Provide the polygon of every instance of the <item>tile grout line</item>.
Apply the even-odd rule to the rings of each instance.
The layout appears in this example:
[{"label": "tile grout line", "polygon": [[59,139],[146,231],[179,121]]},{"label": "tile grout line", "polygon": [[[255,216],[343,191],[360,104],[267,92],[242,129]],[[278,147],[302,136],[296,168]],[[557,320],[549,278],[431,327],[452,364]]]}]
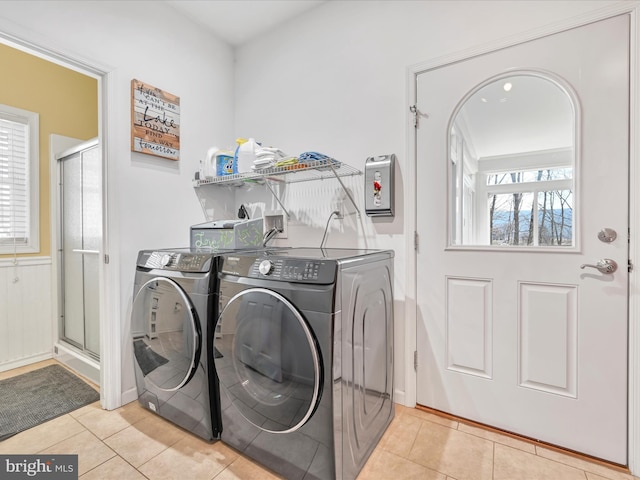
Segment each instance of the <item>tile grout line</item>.
[{"label": "tile grout line", "polygon": [[[165,452],[184,439],[188,435],[194,435],[190,432],[186,431],[179,427],[172,425],[172,427],[177,427],[181,432],[185,433],[185,434],[169,445],[168,445],[163,449],[155,455],[147,460],[137,467],[133,467],[141,473],[146,478],[148,478],[139,469],[153,460]],[[158,416],[162,420],[170,423],[169,420],[163,418]],[[128,425],[130,426],[126,428],[128,428],[132,425]]]},{"label": "tile grout line", "polygon": [[[98,437],[89,429],[85,427],[81,422],[77,422],[82,426],[84,430],[73,435],[53,445],[42,450],[41,452],[49,448],[53,448],[58,445],[70,439],[82,434],[86,431],[96,439],[100,443],[112,452],[114,455],[90,469],[82,474],[82,476],[116,457],[119,457],[118,453],[113,450]],[[74,418],[75,422],[78,420]]]},{"label": "tile grout line", "polygon": [[[81,423],[77,421],[74,417],[69,414],[71,413],[67,413],[63,415],[61,415],[47,421],[61,419],[66,416],[76,422],[83,430],[81,431],[66,437],[59,441],[51,445],[49,445],[36,452],[36,454],[42,454],[46,449],[52,448],[61,443],[67,441],[72,438],[89,430]],[[31,428],[35,428],[40,425],[36,425],[36,426]],[[28,428],[25,432],[29,430]],[[18,432],[21,433],[23,432]]]},{"label": "tile grout line", "polygon": [[[148,477],[145,475],[125,458],[123,457],[117,452],[112,448],[104,441],[117,433],[121,432],[123,430],[120,430],[120,431],[113,434],[108,437],[105,437],[105,439],[99,439],[104,446],[112,450],[116,455],[119,458],[134,469],[137,472],[141,475],[146,479],[148,480]],[[102,465],[107,462],[111,460],[116,457],[111,457],[111,458],[101,464],[100,465]],[[99,465],[94,467],[97,468]],[[89,472],[85,472],[85,474],[87,473]],[[127,428],[129,427],[124,427]]]},{"label": "tile grout line", "polygon": [[495,480],[495,475],[496,455],[496,442],[492,440],[492,471],[491,476],[492,480]]}]

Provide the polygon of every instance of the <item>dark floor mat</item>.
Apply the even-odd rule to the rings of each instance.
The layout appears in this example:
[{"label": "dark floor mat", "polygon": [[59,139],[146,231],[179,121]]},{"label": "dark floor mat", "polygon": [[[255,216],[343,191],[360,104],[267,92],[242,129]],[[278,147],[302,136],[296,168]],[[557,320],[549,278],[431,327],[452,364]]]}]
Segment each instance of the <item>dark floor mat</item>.
[{"label": "dark floor mat", "polygon": [[97,391],[77,376],[60,365],[52,365],[37,370],[0,381],[0,441],[25,430],[99,400],[100,396]]}]

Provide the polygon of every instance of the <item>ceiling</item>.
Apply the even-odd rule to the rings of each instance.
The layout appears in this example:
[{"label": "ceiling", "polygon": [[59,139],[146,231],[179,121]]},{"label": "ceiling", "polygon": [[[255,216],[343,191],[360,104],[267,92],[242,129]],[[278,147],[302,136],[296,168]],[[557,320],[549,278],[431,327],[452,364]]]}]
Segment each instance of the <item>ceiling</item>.
[{"label": "ceiling", "polygon": [[165,0],[165,2],[193,21],[207,28],[217,37],[234,47],[239,46],[269,31],[277,28],[291,19],[327,1],[325,0],[201,0]]}]

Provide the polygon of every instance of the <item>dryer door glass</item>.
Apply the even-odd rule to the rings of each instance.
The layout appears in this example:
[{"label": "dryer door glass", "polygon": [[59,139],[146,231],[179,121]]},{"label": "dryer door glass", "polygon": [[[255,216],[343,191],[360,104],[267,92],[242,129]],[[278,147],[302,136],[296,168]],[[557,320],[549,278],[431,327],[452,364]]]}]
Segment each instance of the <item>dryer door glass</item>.
[{"label": "dryer door glass", "polygon": [[272,291],[259,288],[251,288],[242,291],[230,299],[219,316],[215,341],[215,365],[222,388],[227,394],[231,402],[247,420],[263,430],[274,433],[289,433],[304,425],[314,411],[320,395],[319,391],[322,377],[319,351],[314,337],[302,315],[287,299]]},{"label": "dryer door glass", "polygon": [[192,302],[180,285],[171,279],[163,277],[155,277],[142,285],[135,297],[132,312],[132,335],[133,349],[136,367],[140,369],[145,379],[162,391],[175,391],[187,383],[195,373],[201,348],[199,323]]}]

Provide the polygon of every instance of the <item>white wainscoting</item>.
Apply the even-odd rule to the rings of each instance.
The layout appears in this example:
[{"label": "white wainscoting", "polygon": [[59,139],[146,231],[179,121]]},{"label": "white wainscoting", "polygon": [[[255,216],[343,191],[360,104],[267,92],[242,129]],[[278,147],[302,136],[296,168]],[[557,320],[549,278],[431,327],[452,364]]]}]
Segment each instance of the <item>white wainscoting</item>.
[{"label": "white wainscoting", "polygon": [[51,257],[25,257],[17,259],[16,264],[12,258],[0,259],[0,372],[52,357],[53,339],[51,264]]}]

